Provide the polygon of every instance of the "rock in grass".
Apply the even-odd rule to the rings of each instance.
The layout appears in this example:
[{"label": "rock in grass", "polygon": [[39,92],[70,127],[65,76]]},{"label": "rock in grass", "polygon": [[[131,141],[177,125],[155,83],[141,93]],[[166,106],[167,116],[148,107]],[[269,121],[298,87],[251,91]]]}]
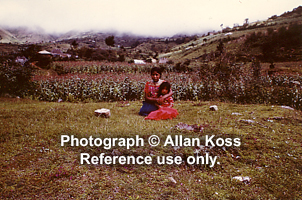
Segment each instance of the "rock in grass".
[{"label": "rock in grass", "polygon": [[217,105],[213,105],[209,107],[210,111],[218,111],[218,106]]},{"label": "rock in grass", "polygon": [[235,115],[240,116],[238,115],[243,115],[243,114],[235,112],[233,112],[232,115]]},{"label": "rock in grass", "polygon": [[285,117],[276,116],[268,119],[279,120],[283,120],[284,118]]},{"label": "rock in grass", "polygon": [[293,81],[291,83],[296,85],[300,85],[302,84],[298,81]]},{"label": "rock in grass", "polygon": [[232,178],[239,181],[240,181],[244,183],[249,184],[251,180],[251,178],[247,176],[243,177],[244,176],[236,176]]},{"label": "rock in grass", "polygon": [[120,151],[116,149],[113,149],[112,153],[110,153],[114,156],[121,156],[122,155]]},{"label": "rock in grass", "polygon": [[281,106],[281,108],[292,110],[293,110],[295,109],[289,106]]},{"label": "rock in grass", "polygon": [[177,184],[176,180],[172,177],[168,177],[168,180],[171,182],[168,182],[172,185],[176,185]]},{"label": "rock in grass", "polygon": [[253,120],[240,119],[239,121],[244,123],[251,124],[255,123],[255,121]]},{"label": "rock in grass", "polygon": [[175,126],[174,125],[173,129],[186,131],[202,132],[203,132],[204,128],[207,125],[199,125],[195,124],[193,125],[189,125],[181,122],[179,123]]},{"label": "rock in grass", "polygon": [[94,111],[95,115],[99,117],[102,117],[109,118],[111,114],[109,109],[101,108],[103,109],[98,109]]}]

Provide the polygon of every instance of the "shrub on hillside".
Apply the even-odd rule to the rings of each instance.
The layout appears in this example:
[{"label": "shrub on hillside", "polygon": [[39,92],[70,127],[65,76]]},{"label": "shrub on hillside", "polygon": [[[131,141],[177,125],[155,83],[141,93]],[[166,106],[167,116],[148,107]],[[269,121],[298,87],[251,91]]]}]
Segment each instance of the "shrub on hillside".
[{"label": "shrub on hillside", "polygon": [[33,91],[35,87],[35,83],[33,83],[31,79],[33,74],[34,69],[28,63],[23,66],[14,63],[10,63],[8,64],[0,64],[0,95],[7,94],[23,97],[28,95],[29,94]]}]

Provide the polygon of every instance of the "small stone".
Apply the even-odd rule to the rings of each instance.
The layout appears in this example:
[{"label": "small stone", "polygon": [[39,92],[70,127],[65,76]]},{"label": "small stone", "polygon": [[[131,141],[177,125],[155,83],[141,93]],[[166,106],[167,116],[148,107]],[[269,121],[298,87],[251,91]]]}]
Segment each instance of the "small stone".
[{"label": "small stone", "polygon": [[274,116],[276,117],[272,117],[271,119],[278,120],[283,120],[284,118],[285,117]]},{"label": "small stone", "polygon": [[242,119],[238,121],[243,122],[248,124],[252,124],[256,122],[254,120],[250,120]]},{"label": "small stone", "polygon": [[246,176],[245,177],[241,176],[236,176],[234,177],[233,178],[233,179],[243,182],[247,184],[250,183],[251,179],[250,177]]},{"label": "small stone", "polygon": [[236,116],[243,115],[241,113],[233,112],[232,115],[238,115]]},{"label": "small stone", "polygon": [[281,108],[292,110],[293,110],[295,109],[289,106],[281,106]]},{"label": "small stone", "polygon": [[118,156],[122,155],[121,152],[116,149],[114,149],[111,154],[114,156]]},{"label": "small stone", "polygon": [[98,109],[94,111],[95,115],[99,117],[99,116],[102,117],[108,118],[112,115],[111,114],[109,109],[101,108],[103,109]]},{"label": "small stone", "polygon": [[176,184],[177,183],[176,180],[172,177],[168,177],[168,179],[172,184]]},{"label": "small stone", "polygon": [[209,107],[210,111],[218,111],[218,106],[217,105],[213,105]]},{"label": "small stone", "polygon": [[292,83],[297,85],[301,85],[302,84],[298,81],[292,81]]}]

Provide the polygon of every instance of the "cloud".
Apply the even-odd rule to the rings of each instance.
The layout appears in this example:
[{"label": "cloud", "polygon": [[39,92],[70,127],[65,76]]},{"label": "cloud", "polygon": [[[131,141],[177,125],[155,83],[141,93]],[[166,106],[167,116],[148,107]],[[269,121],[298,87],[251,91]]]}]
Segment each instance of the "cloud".
[{"label": "cloud", "polygon": [[229,1],[221,0],[84,0],[29,0],[25,1],[21,0],[1,0],[0,15],[0,25],[21,26],[40,26],[48,32],[65,32],[76,29],[81,30],[97,29],[100,30],[116,30],[122,32],[130,32],[138,34],[160,36],[182,33],[204,32],[210,30],[220,30],[220,24],[231,27],[235,23],[243,24],[245,18],[249,18],[251,21],[262,20],[274,15],[279,15],[286,11],[290,11],[301,3],[297,0],[227,0]]}]

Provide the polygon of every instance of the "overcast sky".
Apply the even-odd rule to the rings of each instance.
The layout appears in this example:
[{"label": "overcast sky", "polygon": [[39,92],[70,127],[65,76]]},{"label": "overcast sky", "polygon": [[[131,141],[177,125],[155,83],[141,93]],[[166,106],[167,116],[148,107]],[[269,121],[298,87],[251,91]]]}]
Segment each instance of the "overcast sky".
[{"label": "overcast sky", "polygon": [[291,11],[295,8],[301,5],[301,0],[0,0],[0,25],[9,26],[17,26],[40,27],[46,31],[53,33],[55,32],[60,33],[72,30],[88,30],[92,29],[103,30],[116,30],[122,32],[130,32],[136,34],[152,36],[172,36],[178,33],[203,33],[213,30],[219,31],[221,25],[233,27],[234,23],[242,24],[247,17],[250,22],[260,20],[264,20],[273,15],[280,15],[287,11]]}]

